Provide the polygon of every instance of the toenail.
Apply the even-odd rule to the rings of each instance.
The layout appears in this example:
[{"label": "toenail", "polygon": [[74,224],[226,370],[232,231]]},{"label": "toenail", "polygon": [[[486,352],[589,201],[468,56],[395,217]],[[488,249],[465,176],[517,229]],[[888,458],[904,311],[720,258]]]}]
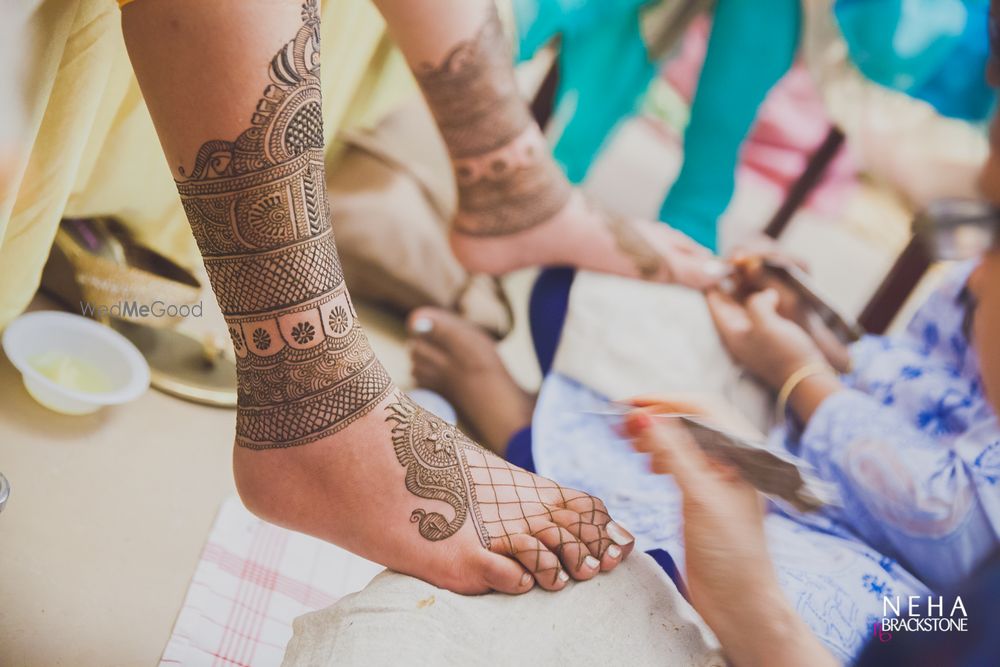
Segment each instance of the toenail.
[{"label": "toenail", "polygon": [[600,565],[600,561],[592,556],[588,555],[584,560],[586,566],[591,569],[597,569]]},{"label": "toenail", "polygon": [[569,576],[564,570],[560,570],[558,575],[557,576],[558,580],[563,583],[567,582],[569,580]]},{"label": "toenail", "polygon": [[607,525],[606,529],[608,534],[615,543],[620,546],[625,546],[631,544],[635,539],[623,529],[615,523],[612,522]]},{"label": "toenail", "polygon": [[527,586],[531,583],[532,577],[529,573],[525,572],[521,578],[520,583],[522,587]]},{"label": "toenail", "polygon": [[621,549],[616,545],[611,545],[607,550],[607,554],[613,559],[618,559],[621,555]]},{"label": "toenail", "polygon": [[418,317],[413,321],[411,329],[413,333],[420,334],[426,334],[432,332],[434,325],[432,320],[428,317]]}]

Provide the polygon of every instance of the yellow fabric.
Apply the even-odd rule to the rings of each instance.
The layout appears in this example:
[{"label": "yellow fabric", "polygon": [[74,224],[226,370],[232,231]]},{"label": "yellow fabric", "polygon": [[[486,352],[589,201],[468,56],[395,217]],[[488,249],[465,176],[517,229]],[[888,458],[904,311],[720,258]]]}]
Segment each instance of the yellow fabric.
[{"label": "yellow fabric", "polygon": [[[121,34],[117,7],[107,0],[38,0],[33,12],[24,13],[23,35],[45,36],[23,47],[27,69],[21,159],[10,169],[14,176],[0,183],[0,269],[4,278],[0,285],[0,328],[23,311],[34,294],[60,218],[110,214],[120,217],[144,241],[189,266],[198,261],[197,252],[151,122],[130,67]],[[369,0],[325,0],[322,4],[324,121],[330,156],[338,149],[332,140],[342,128],[371,126],[416,90],[402,56],[388,40],[383,20]]]}]

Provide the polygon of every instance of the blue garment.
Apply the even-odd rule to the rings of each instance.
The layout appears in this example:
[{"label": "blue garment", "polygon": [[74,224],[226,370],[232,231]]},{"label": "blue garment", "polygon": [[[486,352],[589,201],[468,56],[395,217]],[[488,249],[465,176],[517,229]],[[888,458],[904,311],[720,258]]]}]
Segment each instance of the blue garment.
[{"label": "blue garment", "polygon": [[[776,430],[771,443],[784,444],[809,460],[824,478],[838,485],[846,506],[818,515],[802,515],[774,506],[764,521],[768,544],[782,588],[811,630],[842,662],[851,662],[871,635],[873,624],[883,616],[883,596],[926,595],[930,590],[968,577],[976,565],[1000,545],[1000,426],[982,392],[976,355],[962,332],[964,307],[957,298],[972,266],[961,266],[917,313],[906,332],[896,337],[866,337],[851,349],[858,372],[843,378],[847,389],[823,402],[801,437],[794,428]],[[593,412],[606,410],[608,399],[554,371],[544,381],[533,421],[533,459],[538,473],[602,498],[615,518],[632,531],[641,550],[662,549],[672,555],[683,571],[681,495],[671,478],[649,473],[647,459],[634,453],[607,418]]]},{"label": "blue garment", "polygon": [[985,80],[984,73],[989,55],[988,22],[989,0],[836,0],[835,15],[853,61],[864,75],[875,82],[929,103],[943,115],[978,122],[988,118],[995,96]]},{"label": "blue garment", "polygon": [[854,534],[904,563],[920,579],[935,589],[955,586],[1000,546],[1000,424],[983,392],[977,355],[963,333],[964,307],[959,299],[972,265],[967,264],[957,269],[920,309],[901,336],[863,338],[851,350],[855,372],[842,378],[847,389],[822,402],[801,436],[792,429],[774,435],[815,466],[823,478],[835,481],[843,493],[844,507],[829,512],[837,530]]},{"label": "blue garment", "polygon": [[[550,374],[568,311],[570,290],[575,276],[575,270],[568,268],[550,268],[542,270],[533,287],[529,304],[529,320],[535,352],[543,376]],[[504,454],[507,461],[530,472],[537,473],[533,455],[533,429],[530,425],[512,434]],[[682,596],[687,597],[687,590],[675,561],[667,551],[661,548],[654,548],[646,551],[673,581]]]},{"label": "blue garment", "polygon": [[[530,296],[528,310],[531,335],[536,356],[542,376],[548,375],[552,368],[568,310],[570,290],[575,277],[575,269],[560,267],[543,269],[536,280]],[[505,453],[506,461],[531,472],[536,472],[532,449],[533,443],[531,426],[529,425],[514,434],[509,440]]]}]

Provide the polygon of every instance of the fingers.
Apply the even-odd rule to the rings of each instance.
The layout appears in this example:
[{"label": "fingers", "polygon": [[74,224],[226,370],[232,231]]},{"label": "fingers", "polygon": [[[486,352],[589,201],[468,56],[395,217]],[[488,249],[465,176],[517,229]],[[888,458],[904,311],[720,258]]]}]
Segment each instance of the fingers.
[{"label": "fingers", "polygon": [[714,256],[712,251],[699,243],[686,234],[670,227],[666,231],[674,246],[681,252],[691,255],[707,258]]},{"label": "fingers", "polygon": [[449,358],[441,349],[430,343],[420,339],[416,339],[410,342],[410,353],[412,361],[416,365],[424,365],[432,367],[446,367],[449,362]]},{"label": "fingers", "polygon": [[694,257],[686,255],[682,255],[673,257],[673,272],[677,283],[699,290],[706,290],[715,286],[724,278],[731,274],[731,269],[727,264],[712,257],[710,258]]},{"label": "fingers", "polygon": [[434,316],[437,309],[425,308],[418,308],[410,312],[406,323],[407,331],[413,336],[424,336],[432,332],[434,328]]},{"label": "fingers", "polygon": [[407,319],[407,328],[410,334],[417,340],[423,340],[441,347],[447,347],[449,343],[449,333],[454,328],[445,326],[439,326],[441,319],[453,316],[452,314],[437,308],[424,307],[413,310]]},{"label": "fingers", "polygon": [[717,291],[711,291],[706,294],[706,300],[708,308],[716,328],[725,346],[732,352],[737,343],[737,338],[751,329],[751,321],[747,312],[742,306],[729,296]]},{"label": "fingers", "polygon": [[695,488],[711,472],[712,464],[708,456],[700,449],[686,429],[678,426],[654,422],[649,416],[639,412],[630,414],[626,422],[627,427],[634,440],[636,450],[651,455],[654,472],[673,475],[681,489]]},{"label": "fingers", "polygon": [[706,404],[697,397],[686,394],[667,394],[644,395],[631,398],[624,401],[625,404],[638,408],[650,408],[653,412],[668,413],[686,413],[702,415],[706,415],[709,410]]},{"label": "fingers", "polygon": [[766,289],[750,296],[747,300],[747,304],[746,311],[753,323],[759,325],[779,316],[777,312],[779,301],[779,294],[773,289]]}]

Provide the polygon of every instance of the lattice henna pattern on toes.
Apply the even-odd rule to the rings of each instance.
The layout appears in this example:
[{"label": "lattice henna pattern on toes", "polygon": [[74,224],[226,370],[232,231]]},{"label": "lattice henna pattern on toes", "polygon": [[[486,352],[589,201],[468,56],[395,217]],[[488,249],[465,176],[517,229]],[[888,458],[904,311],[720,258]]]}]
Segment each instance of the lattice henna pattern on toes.
[{"label": "lattice henna pattern on toes", "polygon": [[270,81],[250,116],[250,126],[233,141],[217,139],[203,143],[189,172],[181,168],[177,187],[221,308],[226,317],[237,358],[238,382],[237,444],[254,449],[303,445],[338,431],[369,412],[388,394],[392,382],[370,349],[343,283],[343,274],[333,238],[325,190],[322,115],[319,69],[320,26],[317,0],[305,0],[300,31],[273,57],[267,69]]},{"label": "lattice henna pattern on toes", "polygon": [[458,187],[460,211],[455,222],[455,230],[470,235],[504,235],[528,229],[551,219],[565,206],[573,189],[548,154],[548,148],[517,88],[510,49],[495,10],[491,9],[484,25],[473,38],[456,44],[439,64],[425,63],[417,69],[416,76],[436,119],[454,163]]},{"label": "lattice henna pattern on toes", "polygon": [[478,446],[458,429],[419,407],[404,395],[397,395],[387,409],[386,421],[392,424],[392,441],[398,461],[406,470],[405,482],[408,490],[420,498],[450,505],[450,518],[428,506],[412,510],[410,518],[425,539],[437,541],[454,535],[471,515],[482,544],[496,552],[514,556],[534,573],[555,578],[562,569],[556,556],[562,556],[568,544],[578,539],[588,548],[580,551],[574,565],[578,568],[589,553],[602,554],[612,542],[600,530],[611,520],[602,503],[588,494],[563,488],[551,481],[515,467]]}]

